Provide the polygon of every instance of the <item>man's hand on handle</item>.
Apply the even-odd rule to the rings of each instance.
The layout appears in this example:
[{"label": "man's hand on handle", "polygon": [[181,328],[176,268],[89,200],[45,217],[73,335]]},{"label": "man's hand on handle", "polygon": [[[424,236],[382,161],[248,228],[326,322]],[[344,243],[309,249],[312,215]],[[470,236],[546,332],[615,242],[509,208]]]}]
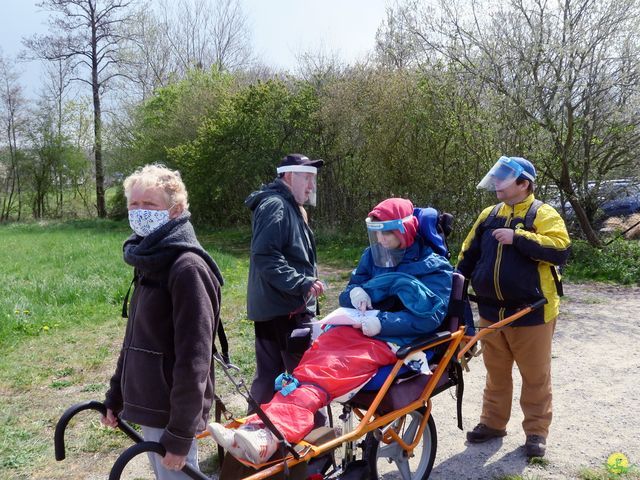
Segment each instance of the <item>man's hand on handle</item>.
[{"label": "man's hand on handle", "polygon": [[101,423],[104,425],[108,427],[115,428],[118,426],[118,420],[116,416],[111,409],[107,409],[106,412],[106,416],[101,417]]}]

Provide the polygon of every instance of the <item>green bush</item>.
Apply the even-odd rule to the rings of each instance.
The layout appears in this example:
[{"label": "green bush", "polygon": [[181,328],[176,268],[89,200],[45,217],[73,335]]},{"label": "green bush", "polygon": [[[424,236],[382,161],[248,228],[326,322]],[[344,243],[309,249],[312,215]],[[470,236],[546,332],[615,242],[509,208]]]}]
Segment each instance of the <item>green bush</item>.
[{"label": "green bush", "polygon": [[117,220],[122,220],[128,217],[127,201],[124,192],[124,190],[121,184],[119,184],[114,194],[108,200],[108,215],[110,219]]},{"label": "green bush", "polygon": [[573,281],[590,280],[605,281],[624,284],[640,284],[640,243],[636,241],[630,241],[618,239],[610,244],[600,249],[592,247],[586,241],[578,240],[573,241],[572,253],[565,272],[568,279]]}]

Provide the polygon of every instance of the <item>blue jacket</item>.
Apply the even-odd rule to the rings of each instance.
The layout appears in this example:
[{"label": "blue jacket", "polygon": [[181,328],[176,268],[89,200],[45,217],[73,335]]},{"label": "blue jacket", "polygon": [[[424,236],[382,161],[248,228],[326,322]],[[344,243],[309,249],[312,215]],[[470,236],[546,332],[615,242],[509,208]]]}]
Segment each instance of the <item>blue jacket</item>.
[{"label": "blue jacket", "polygon": [[358,265],[351,275],[349,283],[339,298],[340,306],[352,308],[349,292],[356,286],[362,287],[371,296],[373,308],[381,310],[378,316],[382,328],[380,334],[373,338],[402,346],[437,329],[446,316],[451,289],[453,268],[446,258],[434,253],[430,247],[424,245],[419,237],[413,245],[407,249],[400,263],[395,267],[379,267],[375,265],[369,247],[365,249]]}]

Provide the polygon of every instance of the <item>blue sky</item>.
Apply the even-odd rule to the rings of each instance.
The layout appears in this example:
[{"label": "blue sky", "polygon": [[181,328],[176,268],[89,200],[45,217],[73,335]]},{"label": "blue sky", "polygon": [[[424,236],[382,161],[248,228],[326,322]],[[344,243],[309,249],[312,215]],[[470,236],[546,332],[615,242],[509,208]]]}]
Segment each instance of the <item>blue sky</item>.
[{"label": "blue sky", "polygon": [[[336,53],[343,61],[352,62],[360,58],[373,49],[376,30],[384,18],[386,6],[391,5],[391,0],[240,0],[247,15],[251,30],[254,50],[264,63],[280,69],[294,69],[296,61],[296,54],[323,49],[325,53]],[[13,57],[22,49],[21,38],[48,31],[46,21],[48,13],[39,10],[36,6],[37,0],[0,0],[0,46],[5,57]],[[37,61],[20,65],[22,80],[31,96],[37,88],[40,69]]]}]

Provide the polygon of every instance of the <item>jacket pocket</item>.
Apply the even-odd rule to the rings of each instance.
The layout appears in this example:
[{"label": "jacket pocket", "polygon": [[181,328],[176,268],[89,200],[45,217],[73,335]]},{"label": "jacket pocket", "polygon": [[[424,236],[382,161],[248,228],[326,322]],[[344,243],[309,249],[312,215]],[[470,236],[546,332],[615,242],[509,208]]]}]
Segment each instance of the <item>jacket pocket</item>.
[{"label": "jacket pocket", "polygon": [[131,347],[128,350],[124,376],[126,380],[123,391],[124,403],[149,410],[169,412],[170,408],[170,389],[163,372],[164,355],[162,353]]}]

